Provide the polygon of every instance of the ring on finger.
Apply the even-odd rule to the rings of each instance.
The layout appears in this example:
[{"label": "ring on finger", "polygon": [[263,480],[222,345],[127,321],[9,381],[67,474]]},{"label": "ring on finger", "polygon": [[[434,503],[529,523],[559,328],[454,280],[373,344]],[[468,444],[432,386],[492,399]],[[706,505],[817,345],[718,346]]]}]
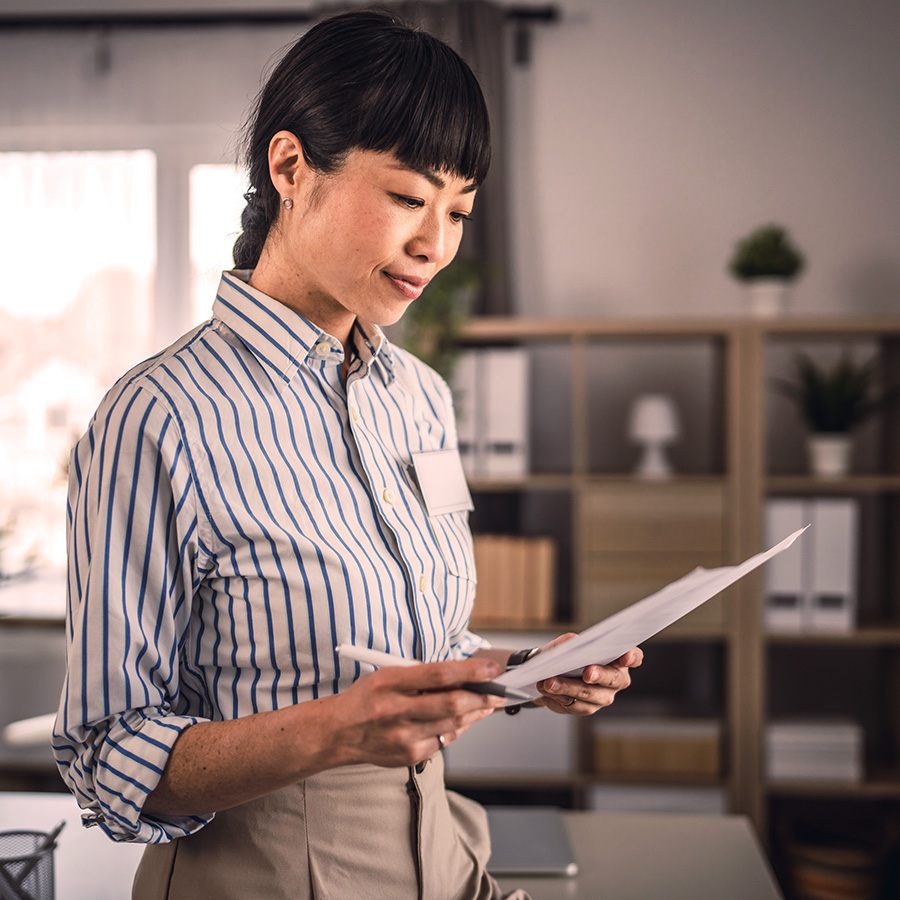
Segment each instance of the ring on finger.
[{"label": "ring on finger", "polygon": [[444,750],[446,746],[445,740],[442,734],[435,735],[439,745],[439,750]]},{"label": "ring on finger", "polygon": [[566,708],[571,707],[576,702],[577,698],[573,697],[569,697],[567,703],[563,703],[559,700],[556,701]]}]

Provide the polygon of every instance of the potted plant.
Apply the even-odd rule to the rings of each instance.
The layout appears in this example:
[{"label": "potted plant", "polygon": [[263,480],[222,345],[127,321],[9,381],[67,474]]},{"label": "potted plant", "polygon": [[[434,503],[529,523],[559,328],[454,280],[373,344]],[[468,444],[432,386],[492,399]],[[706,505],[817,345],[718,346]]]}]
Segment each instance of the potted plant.
[{"label": "potted plant", "polygon": [[808,445],[811,471],[817,475],[827,477],[840,477],[849,471],[852,431],[883,407],[893,393],[876,392],[879,370],[876,358],[862,363],[855,361],[847,351],[831,368],[820,366],[808,354],[798,353],[795,359],[795,381],[777,380],[775,386],[797,403],[803,419],[809,430]]},{"label": "potted plant", "polygon": [[459,337],[481,280],[480,268],[476,263],[458,260],[437,274],[429,283],[420,297],[412,303],[400,323],[400,343],[449,381],[459,354]]},{"label": "potted plant", "polygon": [[779,314],[786,308],[789,284],[796,279],[803,270],[805,263],[804,257],[791,240],[785,228],[771,223],[758,228],[737,244],[729,264],[729,268],[734,277],[746,285],[751,314],[760,317],[771,317]]}]

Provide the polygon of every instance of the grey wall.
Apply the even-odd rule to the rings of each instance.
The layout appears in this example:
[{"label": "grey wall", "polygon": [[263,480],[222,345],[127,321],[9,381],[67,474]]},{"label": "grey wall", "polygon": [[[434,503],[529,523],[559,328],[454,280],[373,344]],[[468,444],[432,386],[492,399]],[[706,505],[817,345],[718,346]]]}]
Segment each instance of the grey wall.
[{"label": "grey wall", "polygon": [[723,268],[736,239],[757,225],[774,219],[788,226],[809,258],[808,272],[794,290],[798,313],[900,313],[900,52],[900,4],[883,0],[760,0],[750,3],[737,0],[563,0],[564,17],[560,25],[536,31],[534,66],[515,72],[515,207],[518,295],[523,312],[581,315],[739,313],[741,294]]},{"label": "grey wall", "polygon": [[[794,293],[798,312],[900,312],[900,145],[900,56],[894,47],[900,30],[900,5],[889,0],[758,0],[752,4],[735,0],[561,0],[561,23],[534,29],[532,66],[514,69],[511,85],[514,268],[519,308],[523,313],[555,315],[739,313],[741,294],[723,268],[735,240],[756,225],[774,219],[787,225],[809,257],[809,269]],[[244,33],[237,29],[128,32],[106,39],[98,33],[0,33],[0,147],[82,143],[104,146],[127,142],[203,146],[207,158],[230,158],[235,131],[258,85],[259,72],[296,30],[269,26]]]}]

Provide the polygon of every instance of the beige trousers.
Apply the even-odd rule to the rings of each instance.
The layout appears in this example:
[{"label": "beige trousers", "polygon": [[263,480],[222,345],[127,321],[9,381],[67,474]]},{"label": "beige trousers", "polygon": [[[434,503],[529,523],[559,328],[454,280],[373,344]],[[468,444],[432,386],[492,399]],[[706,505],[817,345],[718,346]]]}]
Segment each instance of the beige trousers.
[{"label": "beige trousers", "polygon": [[444,789],[442,760],[439,754],[419,771],[361,765],[331,770],[236,808],[217,813],[214,820],[194,835],[146,848],[135,878],[132,900],[358,900],[502,900],[529,900],[522,890],[505,896],[485,868],[490,851],[486,815],[480,805]]}]

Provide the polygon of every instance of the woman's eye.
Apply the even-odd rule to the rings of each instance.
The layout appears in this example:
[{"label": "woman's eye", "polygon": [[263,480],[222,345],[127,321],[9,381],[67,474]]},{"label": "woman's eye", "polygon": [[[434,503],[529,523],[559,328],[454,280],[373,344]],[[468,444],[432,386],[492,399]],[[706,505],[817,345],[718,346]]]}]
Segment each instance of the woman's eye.
[{"label": "woman's eye", "polygon": [[462,223],[471,219],[471,215],[461,212],[452,212],[450,215],[451,220],[455,223]]},{"label": "woman's eye", "polygon": [[401,204],[411,209],[419,209],[424,205],[424,201],[414,198],[401,195],[395,195],[395,199]]}]

